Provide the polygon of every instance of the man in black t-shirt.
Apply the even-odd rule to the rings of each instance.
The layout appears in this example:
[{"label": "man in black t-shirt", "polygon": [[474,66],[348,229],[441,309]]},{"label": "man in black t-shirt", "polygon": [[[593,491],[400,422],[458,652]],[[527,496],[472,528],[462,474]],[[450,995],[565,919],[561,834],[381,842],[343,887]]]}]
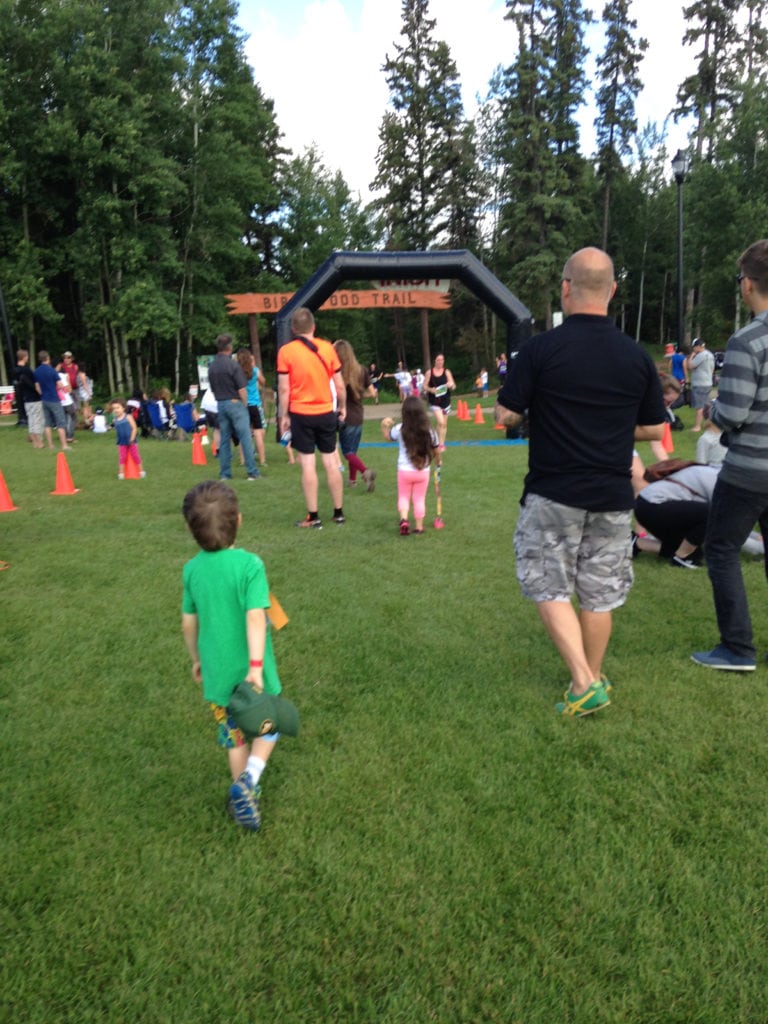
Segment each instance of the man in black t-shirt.
[{"label": "man in black t-shirt", "polygon": [[18,414],[18,425],[26,425],[30,441],[35,448],[43,448],[43,436],[44,424],[41,397],[36,388],[34,374],[29,365],[29,351],[20,348],[16,353],[17,363],[14,369],[14,381]]},{"label": "man in black t-shirt", "polygon": [[[571,682],[558,711],[578,718],[608,706],[610,685],[602,674],[602,663],[611,633],[612,610],[624,603],[632,582],[631,521],[633,502],[631,467],[634,441],[662,439],[665,413],[657,371],[650,357],[607,316],[608,305],[616,290],[612,260],[598,248],[578,250],[565,264],[561,285],[561,304],[567,319],[561,326],[532,339],[520,351],[496,400],[496,423],[516,427],[527,413],[529,420],[529,463],[515,536],[517,575],[524,595],[535,601],[544,625],[571,673]],[[574,593],[578,600],[578,613],[571,602]]]}]

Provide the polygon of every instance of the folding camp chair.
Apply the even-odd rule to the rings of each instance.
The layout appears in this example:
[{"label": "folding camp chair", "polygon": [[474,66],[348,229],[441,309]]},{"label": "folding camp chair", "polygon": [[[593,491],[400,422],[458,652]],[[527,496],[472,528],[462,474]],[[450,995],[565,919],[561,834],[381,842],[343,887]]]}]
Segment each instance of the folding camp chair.
[{"label": "folding camp chair", "polygon": [[190,435],[196,432],[197,428],[197,424],[193,416],[193,411],[194,407],[191,402],[176,403],[174,408],[177,432],[177,439],[184,440]]},{"label": "folding camp chair", "polygon": [[167,439],[169,436],[170,424],[168,420],[164,421],[161,415],[160,403],[156,401],[149,401],[147,404],[149,414],[152,425],[152,432],[153,436]]}]

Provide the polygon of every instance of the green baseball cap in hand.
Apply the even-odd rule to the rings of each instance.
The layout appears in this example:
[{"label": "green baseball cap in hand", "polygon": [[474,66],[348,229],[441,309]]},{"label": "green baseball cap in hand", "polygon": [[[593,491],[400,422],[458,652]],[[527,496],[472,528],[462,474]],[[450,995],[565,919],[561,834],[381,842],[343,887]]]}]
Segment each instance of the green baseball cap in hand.
[{"label": "green baseball cap in hand", "polygon": [[241,682],[232,693],[227,710],[237,725],[249,739],[275,732],[295,737],[299,731],[299,713],[295,706],[285,698],[275,694],[259,693],[247,682]]}]

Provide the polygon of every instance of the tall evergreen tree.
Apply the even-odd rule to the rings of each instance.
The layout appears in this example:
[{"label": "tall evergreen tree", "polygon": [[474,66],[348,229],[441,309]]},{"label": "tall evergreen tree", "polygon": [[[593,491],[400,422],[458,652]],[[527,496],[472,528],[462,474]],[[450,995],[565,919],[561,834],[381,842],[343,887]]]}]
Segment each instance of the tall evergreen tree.
[{"label": "tall evergreen tree", "polygon": [[768,53],[768,3],[764,0],[745,0],[744,6],[747,10],[747,21],[746,30],[741,33],[736,48],[735,60],[743,70],[743,77],[750,83],[757,81],[764,82],[766,77],[766,57]]},{"label": "tall evergreen tree", "polygon": [[586,88],[584,30],[591,17],[579,0],[507,0],[507,17],[518,29],[518,56],[506,71],[501,109],[500,156],[507,168],[503,188],[497,263],[500,272],[529,303],[538,321],[550,322],[560,269],[571,248],[590,237],[585,215],[589,169],[579,151],[575,115]]},{"label": "tall evergreen tree", "polygon": [[[764,188],[752,174],[752,168],[761,167],[765,137],[768,52],[766,48],[765,3],[760,0],[713,0],[709,4],[695,3],[684,12],[692,19],[684,41],[701,45],[696,73],[685,80],[678,93],[679,111],[695,114],[695,158],[687,186],[689,213],[686,234],[686,265],[690,279],[687,304],[691,314],[691,328],[694,333],[728,333],[742,309],[732,283],[722,271],[723,252],[730,249],[735,257],[752,234],[765,206]],[[718,245],[712,245],[712,224],[717,224]]]},{"label": "tall evergreen tree", "polygon": [[742,5],[741,0],[696,0],[682,11],[688,25],[683,38],[684,45],[700,45],[701,49],[697,55],[698,63],[695,73],[687,77],[678,89],[676,116],[693,115],[696,121],[695,136],[695,153],[697,158],[711,159],[715,138],[722,118],[730,114],[737,96],[739,73],[733,61],[734,51],[740,37],[735,17]]},{"label": "tall evergreen tree", "polygon": [[395,55],[387,58],[383,67],[389,88],[391,108],[384,115],[379,132],[380,145],[377,157],[377,174],[371,188],[381,194],[374,203],[385,217],[389,248],[425,249],[438,245],[452,247],[468,245],[475,237],[477,190],[475,179],[475,152],[473,132],[464,119],[458,72],[446,43],[434,40],[435,21],[428,17],[428,0],[402,0],[403,44],[395,44]]},{"label": "tall evergreen tree", "polygon": [[611,187],[615,176],[622,171],[622,158],[631,152],[631,143],[637,131],[635,103],[642,86],[638,69],[648,45],[644,38],[635,39],[636,22],[629,17],[630,0],[609,0],[602,12],[606,43],[603,53],[597,57],[598,79],[601,84],[596,96],[598,115],[595,120],[598,154],[598,175],[603,187],[602,248],[607,251],[611,201]]}]

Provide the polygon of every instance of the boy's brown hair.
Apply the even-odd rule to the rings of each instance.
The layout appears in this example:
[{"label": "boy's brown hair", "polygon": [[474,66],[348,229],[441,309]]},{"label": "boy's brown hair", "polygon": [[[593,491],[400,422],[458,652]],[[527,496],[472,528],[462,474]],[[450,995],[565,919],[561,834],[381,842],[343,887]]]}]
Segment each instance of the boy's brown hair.
[{"label": "boy's brown hair", "polygon": [[200,483],[187,492],[183,502],[182,511],[186,522],[193,536],[203,550],[214,552],[231,547],[235,540],[239,523],[239,506],[236,493],[223,482],[211,480]]}]

